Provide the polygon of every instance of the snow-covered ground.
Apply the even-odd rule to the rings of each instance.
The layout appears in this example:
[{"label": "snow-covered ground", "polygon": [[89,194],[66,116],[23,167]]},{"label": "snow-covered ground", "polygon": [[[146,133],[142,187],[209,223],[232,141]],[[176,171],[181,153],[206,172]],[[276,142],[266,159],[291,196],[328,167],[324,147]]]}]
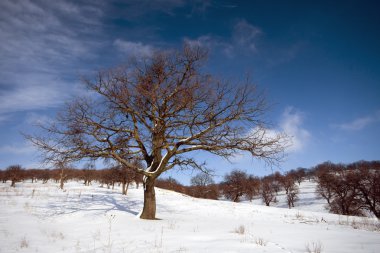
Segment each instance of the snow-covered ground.
[{"label": "snow-covered ground", "polygon": [[[44,184],[27,182],[17,184],[15,188],[9,187],[9,183],[5,184],[0,183],[0,252],[115,252],[280,252],[312,252],[313,247],[322,248],[321,252],[380,252],[380,227],[377,219],[340,216],[327,213],[313,212],[309,210],[324,211],[323,203],[313,197],[313,190],[307,191],[305,186],[312,187],[312,183],[305,183],[301,188],[301,199],[296,209],[268,207],[247,202],[241,203],[197,199],[161,189],[156,189],[157,203],[157,216],[159,220],[151,221],[138,219],[137,215],[142,208],[142,189],[129,189],[127,196],[121,195],[118,187],[113,190],[99,187],[95,182],[92,186],[85,186],[81,183],[75,182],[66,183],[64,191],[58,189],[58,185],[53,183]],[[278,206],[284,205],[279,200]]]}]

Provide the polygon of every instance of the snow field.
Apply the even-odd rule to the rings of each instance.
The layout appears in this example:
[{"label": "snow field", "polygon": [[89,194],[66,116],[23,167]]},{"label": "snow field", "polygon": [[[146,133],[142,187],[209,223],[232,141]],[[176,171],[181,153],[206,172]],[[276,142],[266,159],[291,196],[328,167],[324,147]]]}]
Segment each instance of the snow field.
[{"label": "snow field", "polygon": [[[143,207],[143,189],[130,188],[127,196],[121,195],[119,186],[113,189],[101,188],[96,182],[91,186],[85,186],[80,182],[70,182],[65,185],[65,191],[60,190],[57,184],[50,182],[46,184],[25,182],[16,184],[16,188],[11,188],[8,184],[0,184],[0,252],[153,252],[309,252],[314,247],[321,247],[322,252],[378,252],[380,248],[380,226],[377,219],[340,216],[327,213],[313,212],[309,210],[323,211],[323,201],[316,199],[312,192],[310,182],[302,183],[300,200],[295,209],[268,207],[247,202],[243,203],[197,199],[162,189],[156,189],[158,221],[140,220],[137,216]],[[281,199],[279,198],[278,206],[282,207]]]}]

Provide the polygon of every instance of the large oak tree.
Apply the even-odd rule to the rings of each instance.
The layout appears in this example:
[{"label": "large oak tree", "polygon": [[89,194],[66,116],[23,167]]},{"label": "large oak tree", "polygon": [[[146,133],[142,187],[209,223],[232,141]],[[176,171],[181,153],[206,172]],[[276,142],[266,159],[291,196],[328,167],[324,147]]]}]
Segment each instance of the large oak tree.
[{"label": "large oak tree", "polygon": [[[185,45],[181,51],[158,51],[147,59],[135,61],[130,65],[99,72],[94,78],[85,80],[85,84],[90,91],[88,96],[78,98],[68,103],[53,123],[41,126],[45,134],[28,136],[31,141],[42,150],[45,161],[53,162],[62,161],[78,161],[85,158],[96,159],[111,159],[122,165],[144,175],[144,206],[140,218],[145,219],[155,219],[156,215],[155,180],[164,172],[176,167],[185,168],[191,167],[204,170],[204,164],[197,161],[189,153],[196,151],[204,151],[226,158],[233,156],[242,151],[246,151],[254,157],[263,159],[269,162],[276,162],[283,156],[284,142],[283,134],[268,135],[263,117],[268,110],[263,96],[255,90],[254,85],[249,84],[241,85],[222,82],[208,74],[203,73],[202,68],[206,55],[202,49]],[[132,157],[140,157],[145,163],[143,168],[130,162]]]}]

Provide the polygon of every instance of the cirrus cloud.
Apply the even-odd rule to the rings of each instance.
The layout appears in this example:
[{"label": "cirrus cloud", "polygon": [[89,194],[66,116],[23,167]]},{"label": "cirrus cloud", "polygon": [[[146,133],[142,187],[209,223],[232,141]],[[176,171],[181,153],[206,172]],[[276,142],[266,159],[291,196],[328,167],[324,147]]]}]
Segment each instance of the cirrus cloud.
[{"label": "cirrus cloud", "polygon": [[245,20],[241,19],[235,23],[232,29],[230,37],[226,39],[215,35],[210,34],[206,35],[199,36],[198,38],[193,39],[185,37],[183,41],[191,45],[203,47],[208,49],[219,50],[226,56],[232,58],[238,54],[242,52],[257,53],[257,39],[262,33],[261,29],[251,24]]},{"label": "cirrus cloud", "polygon": [[352,120],[352,121],[339,124],[337,124],[331,125],[334,127],[342,130],[349,131],[357,131],[361,130],[374,123],[380,121],[380,110],[370,115],[359,117],[355,119]]},{"label": "cirrus cloud", "polygon": [[50,108],[59,105],[69,96],[77,92],[77,82],[73,82],[68,76],[72,77],[78,74],[80,62],[95,58],[98,44],[92,38],[101,31],[100,20],[102,16],[101,3],[94,2],[86,5],[66,0],[51,5],[48,1],[21,1],[1,0],[0,5],[0,14],[1,18],[0,27],[0,38],[2,42],[0,46],[0,77],[0,114]]},{"label": "cirrus cloud", "polygon": [[135,42],[118,39],[116,39],[113,44],[120,51],[124,53],[129,56],[133,56],[148,57],[152,55],[154,50],[152,46],[144,44],[140,42]]}]

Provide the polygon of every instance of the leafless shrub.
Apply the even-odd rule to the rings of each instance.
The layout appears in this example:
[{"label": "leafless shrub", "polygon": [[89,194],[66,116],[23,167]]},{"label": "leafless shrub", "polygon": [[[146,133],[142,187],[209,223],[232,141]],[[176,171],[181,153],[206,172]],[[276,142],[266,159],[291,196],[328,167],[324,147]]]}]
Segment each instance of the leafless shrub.
[{"label": "leafless shrub", "polygon": [[312,242],[310,245],[309,242],[306,246],[306,252],[309,253],[321,253],[323,249],[323,247],[321,243],[322,242]]},{"label": "leafless shrub", "polygon": [[258,237],[256,238],[255,239],[255,243],[260,246],[266,246],[267,244],[267,243],[263,238],[259,237]]},{"label": "leafless shrub", "polygon": [[63,240],[65,237],[63,233],[62,232],[58,232],[54,231],[49,235],[54,239],[58,239]]},{"label": "leafless shrub", "polygon": [[28,248],[29,247],[29,243],[26,238],[25,236],[21,239],[20,244],[20,248]]},{"label": "leafless shrub", "polygon": [[302,220],[304,219],[304,215],[302,213],[298,212],[297,212],[295,216],[296,216],[297,219]]},{"label": "leafless shrub", "polygon": [[349,216],[342,217],[340,215],[339,218],[338,224],[341,225],[346,226],[350,226],[354,228],[355,229],[360,229],[370,231],[380,231],[380,221],[365,217],[361,217],[356,219],[354,218],[353,217],[351,221]]},{"label": "leafless shrub", "polygon": [[240,225],[239,227],[235,228],[234,233],[240,234],[241,235],[245,234],[246,230],[244,225]]}]

